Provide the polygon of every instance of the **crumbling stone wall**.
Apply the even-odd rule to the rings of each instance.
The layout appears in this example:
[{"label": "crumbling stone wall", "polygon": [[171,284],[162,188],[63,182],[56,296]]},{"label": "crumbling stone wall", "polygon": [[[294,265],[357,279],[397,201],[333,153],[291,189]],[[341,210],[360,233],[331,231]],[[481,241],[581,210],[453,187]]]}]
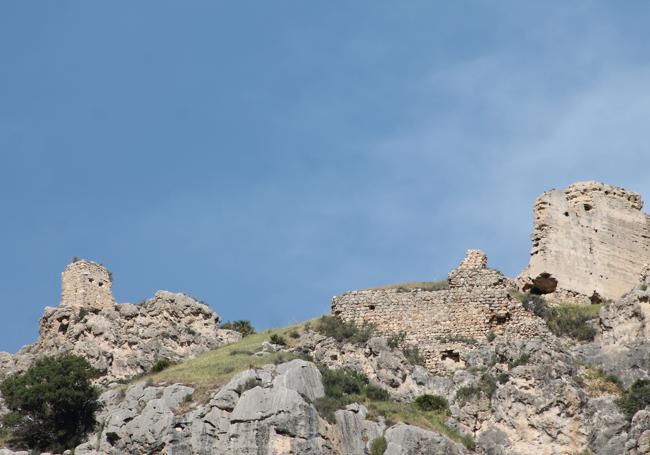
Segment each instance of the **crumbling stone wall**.
[{"label": "crumbling stone wall", "polygon": [[533,243],[529,265],[520,276],[520,284],[524,289],[536,293],[549,295],[552,300],[576,302],[598,302],[603,299],[617,299],[634,287],[645,265],[650,263],[650,216],[642,212],[643,203],[640,195],[621,188],[592,181],[576,183],[563,190],[553,190],[543,193],[534,203],[534,231],[531,237]]},{"label": "crumbling stone wall", "polygon": [[526,311],[518,300],[511,296],[509,289],[513,284],[499,272],[487,267],[487,257],[480,250],[469,250],[466,257],[459,267],[448,275],[449,289],[436,291],[393,289],[384,289],[353,291],[334,298],[332,302],[332,313],[343,320],[353,322],[358,325],[373,324],[380,333],[388,335],[396,334],[402,331],[406,332],[406,342],[418,347],[425,358],[427,366],[433,370],[464,367],[464,357],[480,343],[484,342],[490,332],[522,337],[528,337],[543,333],[545,329],[541,320]]}]

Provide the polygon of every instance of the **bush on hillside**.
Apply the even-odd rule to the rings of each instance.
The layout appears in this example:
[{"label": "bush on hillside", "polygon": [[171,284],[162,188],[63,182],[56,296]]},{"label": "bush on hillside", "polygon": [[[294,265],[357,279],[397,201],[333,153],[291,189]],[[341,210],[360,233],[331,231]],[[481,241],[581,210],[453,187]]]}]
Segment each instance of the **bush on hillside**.
[{"label": "bush on hillside", "polygon": [[273,344],[282,346],[286,346],[288,344],[287,343],[286,339],[282,336],[278,334],[272,334],[270,337],[270,342]]},{"label": "bush on hillside", "polygon": [[322,316],[315,325],[314,329],[321,334],[335,339],[340,342],[344,341],[359,344],[367,342],[372,337],[374,330],[373,326],[366,324],[359,327],[352,322],[345,322],[334,316]]},{"label": "bush on hillside", "polygon": [[635,414],[640,410],[645,409],[650,403],[650,380],[646,379],[639,379],[632,384],[629,389],[625,391],[617,401],[617,405],[630,421]]},{"label": "bush on hillside", "polygon": [[73,448],[84,441],[86,435],[92,431],[95,425],[95,414],[101,408],[98,401],[99,391],[90,381],[97,373],[83,357],[66,354],[54,357],[44,357],[36,361],[27,371],[10,376],[0,384],[0,391],[10,412],[3,419],[3,423],[12,434],[12,441],[19,446],[36,450],[62,452],[67,449]]},{"label": "bush on hillside", "polygon": [[166,358],[162,358],[162,359],[157,360],[151,368],[149,373],[158,373],[174,365],[176,363]]},{"label": "bush on hillside", "polygon": [[588,322],[596,317],[599,305],[571,305],[565,304],[555,307],[550,307],[543,297],[538,295],[528,294],[522,299],[523,306],[534,314],[544,319],[552,333],[558,336],[567,336],[580,341],[592,341],[596,334],[596,329]]},{"label": "bush on hillside", "polygon": [[388,401],[390,397],[389,393],[377,386],[370,384],[368,378],[364,375],[348,368],[334,369],[330,369],[322,365],[319,367],[321,374],[325,393],[325,397],[315,400],[315,405],[320,415],[331,423],[335,421],[335,411],[342,409],[347,405],[356,401],[362,401],[366,400],[377,401]]},{"label": "bush on hillside", "polygon": [[250,335],[255,334],[256,331],[252,324],[249,320],[237,320],[235,321],[229,321],[221,324],[219,328],[240,332],[244,337]]},{"label": "bush on hillside", "polygon": [[417,407],[421,410],[425,411],[440,412],[448,412],[449,408],[447,400],[443,397],[436,395],[425,394],[417,397],[414,402]]}]

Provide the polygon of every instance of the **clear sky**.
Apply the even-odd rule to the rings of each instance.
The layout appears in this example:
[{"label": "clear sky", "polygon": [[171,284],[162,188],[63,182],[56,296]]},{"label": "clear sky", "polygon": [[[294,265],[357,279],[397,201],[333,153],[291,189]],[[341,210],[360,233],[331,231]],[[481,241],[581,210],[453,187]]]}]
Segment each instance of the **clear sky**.
[{"label": "clear sky", "polygon": [[326,314],[332,296],[347,290],[411,280],[444,278],[472,246],[487,251],[492,266],[514,276],[528,263],[533,200],[541,191],[593,178],[635,190],[650,198],[650,2],[542,1],[222,1],[0,1],[0,297],[0,350],[12,351],[35,340],[42,308],[59,304],[60,274],[73,255],[105,263],[114,273],[114,291],[118,302],[138,302],[160,289],[185,292],[207,301],[224,319],[250,319],[260,329]]}]

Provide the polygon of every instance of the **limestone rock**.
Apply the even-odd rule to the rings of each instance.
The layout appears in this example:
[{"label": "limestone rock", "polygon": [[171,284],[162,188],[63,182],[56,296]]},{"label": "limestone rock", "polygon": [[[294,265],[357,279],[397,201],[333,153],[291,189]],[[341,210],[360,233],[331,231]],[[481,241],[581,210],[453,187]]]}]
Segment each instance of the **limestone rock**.
[{"label": "limestone rock", "polygon": [[459,455],[468,453],[461,444],[456,444],[439,434],[413,426],[404,424],[398,424],[386,431],[387,448],[384,455]]},{"label": "limestone rock", "polygon": [[650,216],[640,211],[643,205],[640,195],[620,188],[593,181],[576,183],[563,190],[551,190],[541,195],[534,203],[534,231],[531,237],[533,243],[529,265],[521,274],[524,286],[545,293],[550,293],[562,300],[615,299],[620,297],[638,283],[639,276],[650,261]]}]

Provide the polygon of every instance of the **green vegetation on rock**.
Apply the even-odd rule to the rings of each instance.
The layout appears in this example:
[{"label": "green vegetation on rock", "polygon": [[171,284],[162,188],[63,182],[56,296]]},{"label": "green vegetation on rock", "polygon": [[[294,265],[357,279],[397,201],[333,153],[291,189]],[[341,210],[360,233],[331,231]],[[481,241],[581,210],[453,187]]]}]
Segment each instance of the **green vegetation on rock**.
[{"label": "green vegetation on rock", "polygon": [[62,355],[54,357],[44,357],[37,360],[27,371],[10,376],[0,384],[0,391],[10,412],[3,418],[3,422],[10,434],[10,442],[18,446],[43,451],[63,452],[83,442],[85,436],[95,428],[95,413],[101,408],[98,401],[99,391],[90,381],[97,373],[84,358],[72,355]]},{"label": "green vegetation on rock", "polygon": [[438,281],[418,281],[395,284],[382,286],[374,289],[394,289],[406,291],[415,290],[415,289],[429,291],[433,291],[444,290],[449,289],[449,284],[447,279],[443,279]]},{"label": "green vegetation on rock", "polygon": [[646,406],[650,405],[650,380],[646,379],[639,379],[630,386],[628,390],[624,391],[620,398],[617,400],[617,404],[630,422],[635,413],[646,408]]},{"label": "green vegetation on rock", "polygon": [[245,337],[256,333],[256,331],[252,324],[249,320],[238,320],[234,321],[229,321],[221,324],[220,328],[229,330],[233,330],[241,333]]},{"label": "green vegetation on rock", "polygon": [[598,315],[601,305],[597,304],[587,305],[563,304],[555,306],[550,306],[542,296],[529,294],[523,297],[522,302],[525,308],[537,315],[545,320],[551,332],[558,336],[567,336],[575,339],[579,341],[589,341],[593,340],[596,334],[596,329],[588,322],[598,317]]},{"label": "green vegetation on rock", "polygon": [[379,436],[373,440],[370,447],[371,455],[383,455],[385,452],[387,448],[387,442],[384,436]]},{"label": "green vegetation on rock", "polygon": [[366,324],[361,326],[358,326],[352,322],[345,322],[334,316],[322,316],[314,326],[314,330],[326,336],[331,337],[340,342],[348,342],[358,344],[364,343],[370,339],[374,332],[374,327]]}]

